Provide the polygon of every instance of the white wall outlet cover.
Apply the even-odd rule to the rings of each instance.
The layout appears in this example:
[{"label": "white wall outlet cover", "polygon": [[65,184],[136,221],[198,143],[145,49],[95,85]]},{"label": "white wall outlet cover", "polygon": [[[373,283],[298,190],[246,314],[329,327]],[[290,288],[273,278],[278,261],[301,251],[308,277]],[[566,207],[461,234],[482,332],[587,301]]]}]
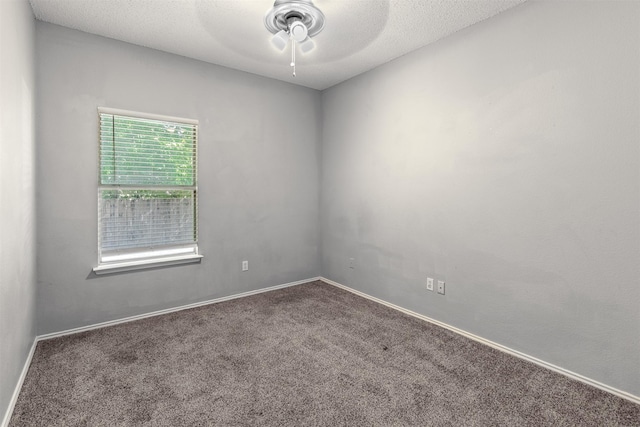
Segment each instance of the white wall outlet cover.
[{"label": "white wall outlet cover", "polygon": [[248,271],[249,267],[248,266],[248,261],[242,261],[242,271]]},{"label": "white wall outlet cover", "polygon": [[438,293],[444,295],[445,293],[445,282],[443,281],[438,280],[438,287],[437,289]]},{"label": "white wall outlet cover", "polygon": [[432,278],[427,278],[427,281],[426,286],[427,290],[432,291],[433,291],[434,287],[434,279]]}]

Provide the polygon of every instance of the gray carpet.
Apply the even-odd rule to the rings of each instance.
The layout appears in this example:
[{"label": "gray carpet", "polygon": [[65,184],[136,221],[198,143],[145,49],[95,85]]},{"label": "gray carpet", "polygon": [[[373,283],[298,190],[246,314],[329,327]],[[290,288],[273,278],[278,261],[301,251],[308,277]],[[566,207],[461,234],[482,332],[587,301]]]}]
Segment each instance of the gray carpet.
[{"label": "gray carpet", "polygon": [[579,426],[640,425],[640,406],[508,355],[445,330],[321,282],[317,282],[46,341],[39,343],[9,426],[203,426],[364,425],[473,426],[497,425],[536,426],[546,425]]}]

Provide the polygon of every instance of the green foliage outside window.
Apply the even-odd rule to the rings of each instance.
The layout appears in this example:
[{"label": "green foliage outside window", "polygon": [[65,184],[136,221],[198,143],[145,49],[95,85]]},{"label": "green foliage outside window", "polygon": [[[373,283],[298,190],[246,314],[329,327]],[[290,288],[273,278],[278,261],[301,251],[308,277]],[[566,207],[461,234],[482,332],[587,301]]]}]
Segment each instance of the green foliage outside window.
[{"label": "green foliage outside window", "polygon": [[[152,191],[148,187],[195,187],[195,127],[191,125],[152,120],[109,115],[101,115],[100,132],[101,137],[100,180],[101,184],[119,186],[119,197],[142,198],[175,198],[179,193],[172,196],[172,192]],[[114,192],[103,192],[104,197],[114,197]],[[131,190],[127,187],[138,187],[138,190]]]}]

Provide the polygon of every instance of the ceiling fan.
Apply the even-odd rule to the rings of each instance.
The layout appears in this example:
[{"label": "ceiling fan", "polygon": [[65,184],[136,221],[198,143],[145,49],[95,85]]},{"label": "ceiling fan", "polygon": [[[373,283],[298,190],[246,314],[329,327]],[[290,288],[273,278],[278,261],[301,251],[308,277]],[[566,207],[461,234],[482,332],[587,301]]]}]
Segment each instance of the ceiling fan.
[{"label": "ceiling fan", "polygon": [[273,35],[271,42],[278,50],[283,51],[291,40],[291,47],[292,57],[290,66],[293,68],[293,76],[296,77],[295,54],[296,48],[295,44],[298,43],[303,54],[312,50],[315,46],[312,38],[320,32],[324,28],[325,20],[324,14],[315,6],[311,0],[276,0],[273,7],[267,12],[264,21],[266,27]]}]

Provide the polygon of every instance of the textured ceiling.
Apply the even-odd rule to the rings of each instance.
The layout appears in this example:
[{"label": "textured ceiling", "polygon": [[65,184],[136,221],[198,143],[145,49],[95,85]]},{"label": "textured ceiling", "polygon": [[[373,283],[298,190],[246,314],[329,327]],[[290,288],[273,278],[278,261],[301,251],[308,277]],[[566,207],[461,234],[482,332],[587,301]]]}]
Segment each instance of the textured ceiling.
[{"label": "textured ceiling", "polygon": [[314,38],[317,47],[309,53],[297,55],[297,76],[292,78],[290,65],[290,51],[279,52],[270,43],[270,35],[263,23],[264,16],[273,4],[273,0],[30,0],[36,19],[192,58],[317,89],[327,88],[517,5],[526,0],[315,0],[314,4],[326,15],[325,29]]}]

